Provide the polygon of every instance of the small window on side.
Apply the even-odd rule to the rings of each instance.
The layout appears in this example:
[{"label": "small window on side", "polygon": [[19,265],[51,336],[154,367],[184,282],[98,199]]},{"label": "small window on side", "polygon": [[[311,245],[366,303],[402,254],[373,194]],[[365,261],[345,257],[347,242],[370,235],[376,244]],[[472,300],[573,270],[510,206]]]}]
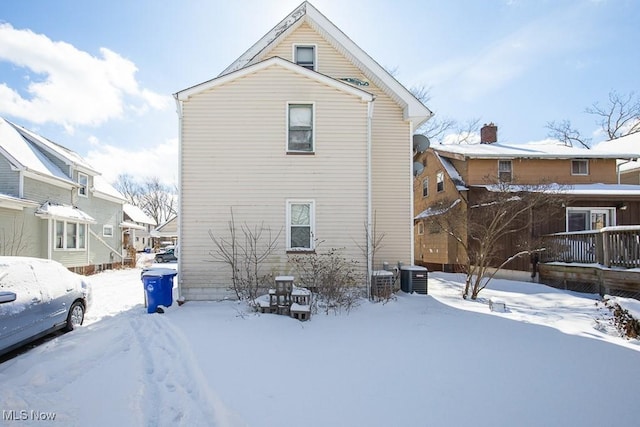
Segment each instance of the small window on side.
[{"label": "small window on side", "polygon": [[498,169],[498,177],[500,182],[512,182],[512,162],[509,160],[499,160]]},{"label": "small window on side", "polygon": [[437,187],[437,192],[441,192],[444,191],[444,174],[442,171],[438,171],[436,175]]},{"label": "small window on side", "polygon": [[295,46],[294,61],[296,64],[309,69],[315,70],[315,46]]},{"label": "small window on side", "polygon": [[589,174],[588,165],[588,160],[572,160],[571,170],[571,174],[574,175],[587,175]]}]

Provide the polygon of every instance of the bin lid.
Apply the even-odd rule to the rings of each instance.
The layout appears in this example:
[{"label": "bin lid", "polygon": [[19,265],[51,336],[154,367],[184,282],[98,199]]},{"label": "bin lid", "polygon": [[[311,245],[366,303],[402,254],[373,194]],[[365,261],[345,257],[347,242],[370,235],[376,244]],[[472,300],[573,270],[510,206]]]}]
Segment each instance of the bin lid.
[{"label": "bin lid", "polygon": [[144,271],[143,271],[142,275],[143,277],[150,276],[156,276],[160,277],[165,276],[174,276],[178,274],[177,270],[168,268],[155,268]]},{"label": "bin lid", "polygon": [[401,266],[401,270],[414,271],[427,271],[427,268],[420,266],[410,265],[412,266],[403,266],[405,265]]}]

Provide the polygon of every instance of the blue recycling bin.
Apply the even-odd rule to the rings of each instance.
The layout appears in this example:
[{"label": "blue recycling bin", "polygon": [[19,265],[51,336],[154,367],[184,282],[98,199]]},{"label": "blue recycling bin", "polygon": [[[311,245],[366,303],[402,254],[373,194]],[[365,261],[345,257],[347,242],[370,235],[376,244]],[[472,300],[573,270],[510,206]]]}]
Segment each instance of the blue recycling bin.
[{"label": "blue recycling bin", "polygon": [[157,268],[155,269],[148,269],[143,271],[141,277],[144,287],[146,297],[147,313],[153,313],[157,311],[158,306],[168,307],[172,305],[173,295],[173,279],[177,274],[176,270],[164,268]]}]

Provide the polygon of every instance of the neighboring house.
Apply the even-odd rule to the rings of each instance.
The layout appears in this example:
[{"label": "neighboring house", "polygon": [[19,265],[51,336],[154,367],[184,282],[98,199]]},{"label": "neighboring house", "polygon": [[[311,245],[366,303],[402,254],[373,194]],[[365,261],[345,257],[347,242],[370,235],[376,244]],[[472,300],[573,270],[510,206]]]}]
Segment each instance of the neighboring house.
[{"label": "neighboring house", "polygon": [[0,214],[0,254],[30,256],[55,260],[72,269],[81,270],[89,266],[101,269],[122,262],[122,235],[119,230],[122,219],[122,206],[125,199],[100,176],[98,172],[76,153],[7,120],[0,118]]},{"label": "neighboring house", "polygon": [[188,299],[218,299],[230,296],[231,275],[226,265],[213,262],[210,254],[215,248],[209,232],[221,238],[228,238],[231,213],[238,229],[243,225],[268,229],[275,235],[280,232],[277,250],[265,265],[265,273],[284,273],[288,268],[287,255],[339,249],[344,257],[357,263],[364,275],[371,263],[367,230],[384,237],[373,262],[377,268],[382,262],[412,264],[412,133],[433,114],[381,66],[308,2],[304,2],[214,79],[175,93],[180,121],[180,285],[182,295]]},{"label": "neighboring house", "polygon": [[[415,262],[433,270],[453,270],[467,258],[454,240],[430,225],[435,216],[444,213],[433,208],[443,201],[452,201],[464,209],[471,206],[491,189],[487,178],[517,184],[537,185],[542,183],[559,184],[555,194],[567,201],[560,212],[534,212],[533,215],[545,215],[546,221],[528,234],[532,239],[544,234],[597,229],[607,226],[640,224],[640,185],[618,185],[616,161],[620,159],[628,160],[638,156],[632,152],[604,152],[549,143],[511,145],[497,143],[497,127],[491,123],[481,129],[481,144],[435,145],[417,156],[416,160],[424,165],[424,170],[414,179],[415,216]],[[529,258],[521,258],[508,264],[505,268],[525,271],[529,269]],[[504,241],[503,260],[517,252],[517,241]]]},{"label": "neighboring house", "polygon": [[613,152],[622,152],[637,153],[636,159],[618,161],[618,167],[619,183],[626,184],[640,185],[640,132],[632,134],[615,139],[601,142],[595,145],[593,149],[598,151]]},{"label": "neighboring house", "polygon": [[123,236],[123,247],[126,249],[131,246],[137,251],[142,251],[153,246],[150,233],[156,225],[156,221],[143,212],[139,207],[125,202],[123,209],[124,219],[121,225]]},{"label": "neighboring house", "polygon": [[174,215],[169,218],[162,224],[150,231],[150,235],[153,240],[153,244],[152,247],[156,248],[160,248],[164,245],[171,244],[176,245],[178,241],[178,219],[177,215]]}]

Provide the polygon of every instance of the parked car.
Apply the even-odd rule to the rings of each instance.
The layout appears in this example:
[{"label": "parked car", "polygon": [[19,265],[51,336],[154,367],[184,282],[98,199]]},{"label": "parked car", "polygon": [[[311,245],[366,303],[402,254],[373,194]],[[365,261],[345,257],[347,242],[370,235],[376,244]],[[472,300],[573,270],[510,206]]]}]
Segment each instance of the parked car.
[{"label": "parked car", "polygon": [[85,277],[74,273],[56,261],[25,257],[0,256],[0,355],[8,352],[39,338],[61,329],[70,331],[83,323],[84,317],[91,304],[91,286]]},{"label": "parked car", "polygon": [[177,257],[175,253],[175,248],[171,248],[164,251],[160,252],[155,255],[155,261],[158,263],[177,261]]}]

